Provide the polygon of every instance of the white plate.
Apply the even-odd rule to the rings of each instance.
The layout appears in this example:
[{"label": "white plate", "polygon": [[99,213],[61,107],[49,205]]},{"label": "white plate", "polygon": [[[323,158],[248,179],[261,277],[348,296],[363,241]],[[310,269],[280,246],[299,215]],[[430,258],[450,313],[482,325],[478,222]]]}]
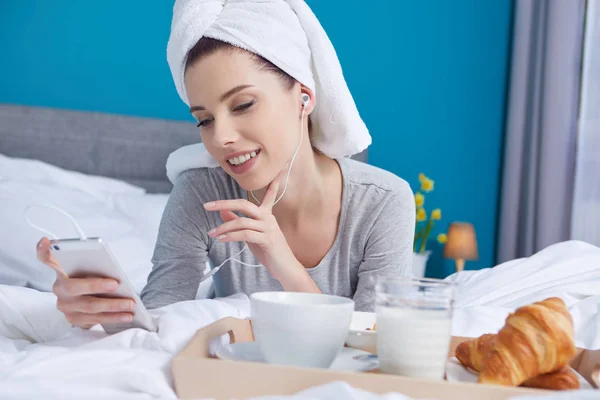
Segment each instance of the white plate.
[{"label": "white plate", "polygon": [[[453,382],[462,382],[477,383],[478,379],[478,375],[474,372],[464,367],[456,357],[448,359],[446,366],[446,376],[448,381]],[[578,377],[580,384],[580,389],[591,389],[593,388],[589,382],[575,370],[573,370]]]},{"label": "white plate", "polygon": [[[378,364],[377,360],[367,359],[354,359],[358,356],[367,356],[370,354],[361,350],[343,347],[329,369],[341,371],[347,371],[362,372],[378,368]],[[257,342],[247,342],[245,343],[237,343],[225,345],[221,347],[217,350],[215,355],[219,358],[224,360],[237,361],[256,362],[265,363]]]},{"label": "white plate", "polygon": [[365,350],[374,354],[377,352],[377,336],[376,331],[366,329],[372,329],[376,321],[376,314],[371,312],[361,312],[355,311],[353,314],[348,335],[346,339],[346,345],[353,348]]}]

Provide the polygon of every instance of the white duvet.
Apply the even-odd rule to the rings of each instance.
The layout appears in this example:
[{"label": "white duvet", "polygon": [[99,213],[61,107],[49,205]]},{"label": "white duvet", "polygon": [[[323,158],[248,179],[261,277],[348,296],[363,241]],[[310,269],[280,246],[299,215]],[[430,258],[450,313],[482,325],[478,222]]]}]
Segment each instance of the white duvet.
[{"label": "white duvet", "polygon": [[[159,334],[132,329],[109,337],[98,328],[87,331],[70,327],[55,307],[55,297],[50,293],[41,293],[31,289],[0,285],[0,397],[14,399],[40,398],[47,399],[106,398],[114,396],[125,399],[160,398],[175,398],[170,378],[169,363],[173,355],[184,346],[198,328],[226,316],[245,317],[249,315],[249,300],[243,295],[217,300],[197,300],[179,303],[153,311],[159,322]],[[574,241],[555,245],[529,258],[511,262],[483,271],[467,271],[448,278],[461,283],[453,325],[453,335],[472,336],[487,332],[495,332],[501,327],[508,312],[521,305],[557,295],[566,301],[575,321],[577,346],[594,349],[600,348],[600,248]],[[331,398],[332,389],[336,398],[378,398],[361,396],[361,392],[342,384],[334,384],[312,389],[303,398]],[[198,371],[200,384],[202,379],[202,371]]]}]

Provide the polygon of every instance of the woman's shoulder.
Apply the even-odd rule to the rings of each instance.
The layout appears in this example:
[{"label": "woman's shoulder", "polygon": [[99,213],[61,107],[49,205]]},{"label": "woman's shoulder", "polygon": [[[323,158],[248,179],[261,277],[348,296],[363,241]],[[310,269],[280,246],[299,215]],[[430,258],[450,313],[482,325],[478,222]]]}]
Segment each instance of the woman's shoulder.
[{"label": "woman's shoulder", "polygon": [[393,173],[366,163],[346,158],[341,164],[344,178],[347,180],[344,186],[347,190],[345,203],[348,209],[348,213],[352,215],[351,223],[362,227],[371,226],[368,232],[402,231],[408,227],[414,230],[415,207],[414,194],[408,182]]},{"label": "woman's shoulder", "polygon": [[412,190],[408,182],[397,175],[391,172],[363,162],[347,158],[342,160],[339,160],[344,178],[350,186],[352,186],[357,190],[366,190],[382,192],[382,194],[391,192],[400,195],[405,195],[410,194],[412,197]]},{"label": "woman's shoulder", "polygon": [[213,168],[211,167],[202,167],[198,168],[191,168],[187,170],[182,172],[177,178],[175,185],[179,184],[200,183],[207,181],[216,179],[223,182],[228,182],[232,180],[232,179],[222,168],[218,167]]}]

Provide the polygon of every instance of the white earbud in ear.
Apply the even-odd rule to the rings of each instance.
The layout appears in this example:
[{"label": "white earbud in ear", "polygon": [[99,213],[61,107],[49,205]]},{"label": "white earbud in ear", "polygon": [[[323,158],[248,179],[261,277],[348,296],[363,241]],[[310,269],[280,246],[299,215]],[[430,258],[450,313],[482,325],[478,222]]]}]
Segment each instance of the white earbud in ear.
[{"label": "white earbud in ear", "polygon": [[305,107],[309,104],[310,100],[310,96],[308,94],[304,93],[301,96],[302,101],[303,105],[303,107]]}]

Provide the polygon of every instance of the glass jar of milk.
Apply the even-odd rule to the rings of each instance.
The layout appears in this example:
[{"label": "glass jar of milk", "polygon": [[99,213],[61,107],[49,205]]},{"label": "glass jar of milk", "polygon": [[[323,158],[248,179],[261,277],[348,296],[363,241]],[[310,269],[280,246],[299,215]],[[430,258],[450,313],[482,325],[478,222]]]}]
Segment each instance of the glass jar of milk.
[{"label": "glass jar of milk", "polygon": [[376,287],[376,314],[377,350],[381,371],[405,376],[438,379],[444,379],[451,337],[451,325],[456,284],[435,279],[404,277],[406,278],[383,278],[378,281]]}]

